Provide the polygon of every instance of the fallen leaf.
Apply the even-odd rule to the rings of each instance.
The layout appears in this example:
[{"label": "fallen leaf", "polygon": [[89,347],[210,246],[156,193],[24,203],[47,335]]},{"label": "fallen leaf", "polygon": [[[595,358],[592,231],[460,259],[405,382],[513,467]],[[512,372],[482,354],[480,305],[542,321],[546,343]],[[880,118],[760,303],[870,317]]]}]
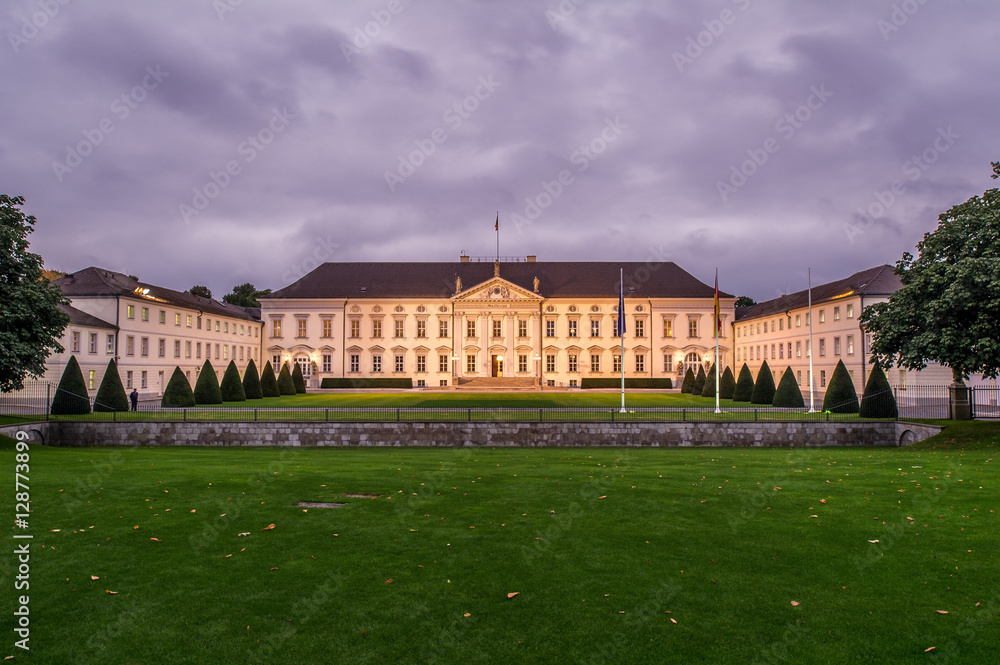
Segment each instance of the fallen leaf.
[{"label": "fallen leaf", "polygon": [[471,615],[471,613],[466,613],[462,616],[466,617],[470,617]]},{"label": "fallen leaf", "polygon": [[276,525],[273,523],[262,529],[261,530],[261,531],[266,530],[272,530],[276,528]]},{"label": "fallen leaf", "polygon": [[136,526],[133,527],[133,529],[137,529],[136,530],[140,528],[137,524]]},{"label": "fallen leaf", "polygon": [[56,532],[60,532],[60,529],[52,529],[49,531]]},{"label": "fallen leaf", "polygon": [[671,617],[670,620],[672,623],[676,624],[678,623],[675,619]]},{"label": "fallen leaf", "polygon": [[391,579],[386,580],[385,583],[385,584],[389,584],[393,583],[394,580],[390,578]]},{"label": "fallen leaf", "polygon": [[227,554],[229,555],[224,555],[223,559],[224,558],[229,558],[233,555],[231,554]]},{"label": "fallen leaf", "polygon": [[273,567],[269,569],[271,570],[269,571],[274,571],[279,569],[277,567]]},{"label": "fallen leaf", "polygon": [[607,498],[607,495],[602,496],[598,497],[598,499],[603,499]]},{"label": "fallen leaf", "polygon": [[799,602],[795,601],[791,601],[791,605],[794,606],[799,606],[800,604]]},{"label": "fallen leaf", "polygon": [[95,581],[99,579],[99,578],[100,577],[91,575],[91,580],[95,580]]},{"label": "fallen leaf", "polygon": [[153,537],[149,539],[152,541],[159,542],[162,542],[157,538]]},{"label": "fallen leaf", "polygon": [[237,535],[241,537],[250,535],[250,532],[242,532]]},{"label": "fallen leaf", "polygon": [[510,599],[514,598],[515,596],[519,595],[519,592],[512,592],[507,594],[507,598]]},{"label": "fallen leaf", "polygon": [[877,539],[873,540],[868,540],[869,543],[877,543],[880,541]]},{"label": "fallen leaf", "polygon": [[108,590],[106,590],[106,593],[112,595],[117,595],[118,593],[119,592]]},{"label": "fallen leaf", "polygon": [[936,649],[935,645],[926,649],[923,651],[926,653]]},{"label": "fallen leaf", "polygon": [[948,611],[941,610],[937,610],[935,611],[939,614],[948,614]]}]

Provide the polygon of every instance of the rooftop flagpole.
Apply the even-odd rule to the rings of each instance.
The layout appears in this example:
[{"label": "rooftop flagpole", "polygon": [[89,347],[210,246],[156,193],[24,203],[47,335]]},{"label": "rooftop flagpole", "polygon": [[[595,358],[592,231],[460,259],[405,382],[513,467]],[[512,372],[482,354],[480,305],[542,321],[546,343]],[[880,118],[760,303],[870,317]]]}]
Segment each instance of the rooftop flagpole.
[{"label": "rooftop flagpole", "polygon": [[718,267],[716,270],[714,296],[714,322],[715,350],[715,378],[716,388],[715,413],[720,415],[720,380],[719,357],[719,338],[721,330],[720,302],[718,284]]},{"label": "rooftop flagpole", "polygon": [[620,358],[621,380],[621,404],[620,413],[626,413],[625,404],[625,382],[624,359],[625,312],[624,300],[623,269],[620,269],[620,293],[618,311],[618,333],[620,337]]},{"label": "rooftop flagpole", "polygon": [[811,293],[811,266],[808,270],[808,311],[809,335],[807,353],[809,360],[809,380],[810,402],[809,413],[815,413],[814,404],[813,347],[812,330],[813,332],[812,316]]},{"label": "rooftop flagpole", "polygon": [[497,211],[496,223],[495,221],[496,240],[496,244],[497,250],[496,248],[497,262],[499,263],[500,254],[499,251],[499,214]]}]

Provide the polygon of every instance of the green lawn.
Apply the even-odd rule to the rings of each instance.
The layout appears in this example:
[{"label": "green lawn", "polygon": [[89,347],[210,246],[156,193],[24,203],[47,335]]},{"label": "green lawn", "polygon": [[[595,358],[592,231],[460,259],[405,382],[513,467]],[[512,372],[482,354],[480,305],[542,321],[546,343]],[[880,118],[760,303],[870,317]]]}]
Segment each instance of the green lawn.
[{"label": "green lawn", "polygon": [[[15,662],[128,664],[137,663],[842,663],[995,662],[1000,622],[1000,554],[997,550],[1000,424],[962,423],[925,442],[903,449],[59,449],[30,447],[31,535],[30,594],[31,652],[13,647],[14,556],[2,557],[7,647]],[[4,508],[13,515],[14,446],[7,438]],[[336,509],[297,507],[299,501],[344,502]]]}]

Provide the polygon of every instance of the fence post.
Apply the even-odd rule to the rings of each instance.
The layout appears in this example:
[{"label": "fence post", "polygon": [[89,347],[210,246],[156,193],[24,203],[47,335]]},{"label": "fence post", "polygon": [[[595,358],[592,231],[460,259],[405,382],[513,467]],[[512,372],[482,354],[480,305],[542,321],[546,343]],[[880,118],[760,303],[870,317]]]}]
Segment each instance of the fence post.
[{"label": "fence post", "polygon": [[754,422],[757,422],[758,420],[758,410],[756,407],[754,410]]},{"label": "fence post", "polygon": [[543,420],[543,409],[541,408],[539,408],[539,422],[542,422]]},{"label": "fence post", "polygon": [[398,407],[396,410],[396,421],[397,423],[400,422],[400,410]]},{"label": "fence post", "polygon": [[682,422],[686,422],[686,408],[685,408],[683,409],[682,410]]},{"label": "fence post", "polygon": [[47,393],[46,402],[46,421],[50,420],[49,419],[51,407],[51,383],[48,383],[46,393]]},{"label": "fence post", "polygon": [[329,422],[329,408],[325,409],[325,417],[324,422]]},{"label": "fence post", "polygon": [[468,416],[468,422],[471,422],[471,408],[468,408],[468,413],[467,418]]},{"label": "fence post", "polygon": [[187,420],[186,415],[187,417],[187,408],[184,408],[183,411],[183,421],[186,422]]}]

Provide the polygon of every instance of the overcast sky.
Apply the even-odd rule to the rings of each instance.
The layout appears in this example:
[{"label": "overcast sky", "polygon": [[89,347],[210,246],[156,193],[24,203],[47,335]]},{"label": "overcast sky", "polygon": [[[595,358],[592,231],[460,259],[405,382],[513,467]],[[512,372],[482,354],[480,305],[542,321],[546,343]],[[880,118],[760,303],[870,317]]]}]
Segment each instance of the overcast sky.
[{"label": "overcast sky", "polygon": [[815,284],[898,259],[936,225],[939,213],[995,185],[989,163],[1000,158],[1000,4],[994,0],[740,0],[692,1],[506,0],[502,2],[181,0],[159,3],[67,0],[8,0],[0,12],[5,38],[0,50],[0,192],[27,197],[26,210],[39,220],[30,242],[49,267],[69,271],[96,265],[135,274],[145,281],[182,290],[206,283],[218,298],[240,281],[280,289],[322,261],[448,261],[496,253],[494,219],[500,211],[500,254],[551,260],[673,261],[709,284],[718,265],[721,289],[761,300],[803,288],[810,265]]}]

